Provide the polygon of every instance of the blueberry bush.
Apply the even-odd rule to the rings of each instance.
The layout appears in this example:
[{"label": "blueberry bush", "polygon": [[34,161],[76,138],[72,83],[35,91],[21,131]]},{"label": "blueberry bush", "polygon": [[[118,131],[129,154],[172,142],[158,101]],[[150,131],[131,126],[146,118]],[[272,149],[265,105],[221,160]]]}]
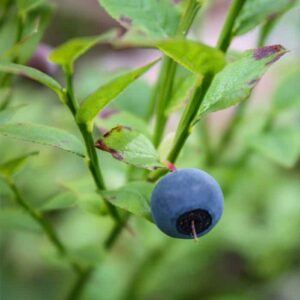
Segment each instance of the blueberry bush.
[{"label": "blueberry bush", "polygon": [[82,4],[74,2],[63,11],[63,1],[37,0],[0,0],[0,167],[1,281],[0,298],[9,300],[44,299],[87,299],[94,300],[175,299],[241,300],[254,299],[298,299],[300,271],[300,217],[300,133],[299,0],[235,0],[229,1],[181,0],[110,0],[86,1],[103,24],[99,30],[90,16],[85,16],[81,6],[75,15],[71,9]]}]

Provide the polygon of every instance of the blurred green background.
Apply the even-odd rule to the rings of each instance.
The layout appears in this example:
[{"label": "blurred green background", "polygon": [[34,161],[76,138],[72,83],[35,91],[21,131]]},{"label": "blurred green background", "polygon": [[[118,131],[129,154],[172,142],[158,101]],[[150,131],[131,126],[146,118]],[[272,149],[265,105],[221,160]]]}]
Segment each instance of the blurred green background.
[{"label": "blurred green background", "polygon": [[[225,213],[217,227],[210,233],[197,241],[175,240],[165,236],[151,223],[133,216],[112,251],[104,254],[101,245],[112,226],[111,218],[101,216],[100,208],[93,205],[92,199],[88,204],[73,205],[66,209],[47,212],[47,216],[55,226],[61,238],[84,263],[95,265],[96,270],[88,284],[82,299],[91,300],[127,300],[131,299],[176,300],[206,299],[211,300],[253,300],[258,299],[299,300],[300,289],[300,163],[288,168],[258,152],[252,151],[246,163],[235,169],[225,160],[212,168],[205,168],[201,151],[201,131],[195,129],[178,162],[177,167],[200,167],[213,174],[222,186],[225,194]],[[68,266],[55,252],[36,224],[15,205],[13,196],[4,182],[0,178],[0,196],[2,209],[0,215],[1,284],[0,299],[8,300],[64,299],[75,280],[75,276]],[[67,198],[69,191],[88,194],[95,188],[82,160],[71,154],[42,146],[0,137],[0,162],[31,151],[40,151],[39,155],[33,157],[25,168],[14,177],[25,199],[35,207],[39,209],[62,192]],[[225,157],[238,156],[247,149],[253,135],[262,125],[273,101],[285,101],[284,97],[299,98],[300,24],[299,5],[281,18],[268,40],[268,44],[281,44],[291,51],[282,61],[271,68],[254,92],[245,118],[238,128]],[[115,25],[95,1],[57,1],[49,25],[42,41],[54,47],[73,37],[97,34]],[[115,50],[103,45],[90,51],[76,67],[76,90],[82,98],[98,86],[124,69],[147,61],[159,55],[155,50]],[[79,136],[68,111],[61,106],[53,93],[22,77],[14,86],[12,103],[25,105],[15,116],[15,120],[51,125],[68,130]],[[126,111],[131,115],[144,116],[151,97],[151,86],[156,76],[155,71],[136,82],[114,102],[113,106]],[[229,1],[214,1],[201,13],[196,23],[192,36],[213,44],[220,30]],[[126,180],[127,167],[101,151],[100,157],[107,186],[112,189],[122,186]],[[223,112],[213,113],[209,118],[211,142],[216,141],[234,110],[230,109]],[[276,120],[276,125],[300,129],[300,105],[285,109]],[[233,43],[233,49],[241,50],[255,47],[258,31],[254,30]],[[169,125],[169,132],[174,131],[178,115],[174,114]],[[107,121],[103,121],[100,127],[113,126]],[[59,72],[55,75],[60,81],[62,76]]]}]

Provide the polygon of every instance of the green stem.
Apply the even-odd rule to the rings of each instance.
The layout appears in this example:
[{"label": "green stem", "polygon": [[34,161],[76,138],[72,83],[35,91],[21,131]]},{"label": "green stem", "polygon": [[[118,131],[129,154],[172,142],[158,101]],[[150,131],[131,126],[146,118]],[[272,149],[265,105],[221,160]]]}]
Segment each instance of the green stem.
[{"label": "green stem", "polygon": [[272,30],[274,27],[274,26],[278,20],[278,16],[273,18],[272,18],[266,21],[262,26],[260,30],[258,39],[257,44],[258,47],[262,47],[265,46],[267,39],[272,31]]},{"label": "green stem", "polygon": [[66,84],[67,104],[73,116],[75,116],[79,105],[78,104],[75,97],[73,83],[73,75],[72,68],[70,67],[65,67],[64,70],[66,80]]},{"label": "green stem", "polygon": [[[105,186],[97,155],[95,147],[92,133],[86,124],[80,124],[76,122],[77,125],[80,131],[84,141],[88,157],[87,161],[88,167],[91,173],[96,186],[98,191],[104,190]],[[66,95],[66,103],[75,119],[76,121],[76,115],[78,107],[78,103],[74,94],[73,81],[72,68],[67,67],[63,70],[65,71],[67,88]],[[120,219],[116,209],[113,205],[106,201],[107,207],[112,217],[119,223]]]},{"label": "green stem", "polygon": [[105,249],[107,250],[111,249],[114,244],[116,241],[118,237],[122,231],[122,230],[126,224],[130,217],[130,214],[126,214],[126,215],[122,220],[121,222],[117,223],[115,223],[113,228],[110,234],[106,240],[104,244]]},{"label": "green stem", "polygon": [[[104,190],[105,186],[98,159],[95,147],[92,133],[86,124],[80,124],[76,122],[85,143],[88,158],[87,162],[88,166],[93,178],[98,191]],[[104,245],[107,250],[111,248],[121,232],[124,225],[126,221],[120,219],[120,217],[116,209],[113,205],[106,201],[105,202],[110,213],[116,222]],[[75,300],[79,299],[86,285],[94,270],[92,267],[87,269],[79,275],[72,288],[67,298],[69,300]],[[78,107],[78,103],[75,98],[73,84],[73,78],[71,68],[65,68],[66,82],[67,87],[66,98],[66,102],[75,120],[76,114]]]},{"label": "green stem", "polygon": [[[209,74],[204,77],[204,78],[201,86],[197,88],[191,100],[186,108],[180,121],[177,129],[175,138],[173,146],[167,158],[170,162],[174,163],[176,160],[188,137],[191,131],[191,126],[197,114],[201,104],[211,83],[213,79],[213,75]],[[230,44],[232,37],[232,32],[235,20],[243,6],[246,0],[234,0],[230,8],[217,44],[217,48],[221,51],[226,52]],[[148,177],[151,182],[156,180],[168,171],[164,169],[160,169],[153,172]]]},{"label": "green stem", "polygon": [[66,299],[69,300],[79,300],[84,290],[84,288],[86,284],[90,278],[93,272],[93,268],[88,268],[80,275],[78,276],[76,281],[75,281],[74,285],[71,290]]},{"label": "green stem", "polygon": [[[40,225],[48,239],[61,255],[68,258],[69,257],[68,252],[64,245],[59,238],[51,224],[47,220],[42,213],[38,212],[27,203],[22,196],[19,190],[15,184],[12,180],[7,180],[8,183],[15,196],[15,198],[17,202],[35,221]],[[82,270],[79,264],[73,261],[70,261],[70,264],[73,269],[76,273],[81,274]]]},{"label": "green stem", "polygon": [[189,2],[188,2],[185,10],[182,17],[177,31],[177,35],[182,37],[186,35],[188,32],[193,23],[194,20],[201,6],[200,4],[201,3],[196,0],[189,0]]},{"label": "green stem", "polygon": [[[232,118],[231,118],[230,122],[224,132],[219,143],[218,148],[217,146],[218,157],[221,158],[221,153],[224,153],[226,149],[227,149],[232,138],[241,122],[245,115],[249,102],[250,98],[247,98],[247,99],[240,103],[236,109]],[[269,20],[261,27],[259,37],[257,43],[257,47],[264,47],[266,43],[266,41],[269,35],[274,27],[274,25],[278,19],[278,16]],[[216,160],[215,163],[217,162]]]},{"label": "green stem", "polygon": [[[164,60],[157,85],[154,95],[153,102],[157,102],[156,115],[156,123],[155,125],[153,142],[156,147],[158,146],[161,140],[164,133],[165,128],[167,121],[167,116],[165,115],[165,111],[168,105],[172,95],[174,80],[176,76],[177,63],[170,58],[165,56]],[[194,0],[189,0],[178,27],[177,34],[178,37],[182,37],[187,34],[200,8],[200,3]],[[153,110],[153,104],[151,109]]]},{"label": "green stem", "polygon": [[160,77],[158,85],[159,91],[157,100],[156,121],[154,132],[153,142],[156,147],[158,146],[160,142],[163,135],[165,126],[167,121],[167,117],[165,114],[165,109],[167,106],[171,97],[173,88],[174,79],[176,74],[177,65],[170,57],[165,57],[163,63]]},{"label": "green stem", "polygon": [[218,40],[217,47],[220,51],[226,52],[230,44],[233,37],[233,28],[235,21],[243,6],[247,0],[233,0],[231,5],[226,19],[223,27],[222,31]]}]

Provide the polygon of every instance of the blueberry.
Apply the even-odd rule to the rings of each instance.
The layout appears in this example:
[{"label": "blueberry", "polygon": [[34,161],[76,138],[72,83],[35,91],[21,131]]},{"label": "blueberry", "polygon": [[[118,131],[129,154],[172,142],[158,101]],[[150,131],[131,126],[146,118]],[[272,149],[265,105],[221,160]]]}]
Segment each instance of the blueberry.
[{"label": "blueberry", "polygon": [[189,239],[195,236],[201,236],[207,233],[217,224],[223,212],[224,203],[222,191],[215,179],[205,172],[198,169],[189,168],[187,169],[180,169],[169,174],[160,180],[154,189],[151,198],[151,209],[153,218],[157,226],[166,234],[172,237],[185,239]]}]

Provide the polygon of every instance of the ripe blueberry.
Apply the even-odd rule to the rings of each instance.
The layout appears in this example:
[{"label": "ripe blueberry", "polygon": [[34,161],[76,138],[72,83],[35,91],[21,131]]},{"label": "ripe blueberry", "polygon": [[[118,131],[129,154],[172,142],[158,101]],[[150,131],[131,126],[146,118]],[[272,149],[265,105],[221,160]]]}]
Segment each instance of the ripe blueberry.
[{"label": "ripe blueberry", "polygon": [[222,191],[215,179],[205,172],[198,169],[189,168],[187,169],[180,169],[169,174],[159,181],[153,191],[151,198],[151,209],[153,218],[157,226],[166,234],[172,237],[186,239],[202,236],[210,231],[214,227],[221,217],[224,204]]}]

